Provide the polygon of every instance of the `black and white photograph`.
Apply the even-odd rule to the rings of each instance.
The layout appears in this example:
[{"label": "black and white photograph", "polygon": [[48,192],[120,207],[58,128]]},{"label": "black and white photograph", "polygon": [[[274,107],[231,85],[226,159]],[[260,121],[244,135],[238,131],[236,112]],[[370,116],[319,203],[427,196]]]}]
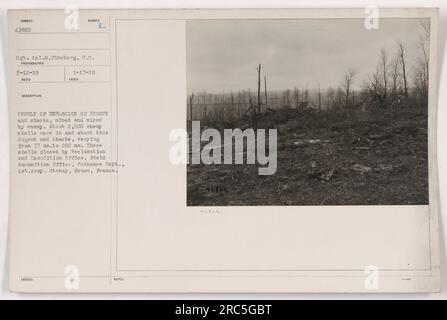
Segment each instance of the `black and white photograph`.
[{"label": "black and white photograph", "polygon": [[414,18],[382,18],[377,26],[367,26],[364,19],[337,18],[333,19],[236,20],[190,20],[186,22],[187,88],[187,127],[189,135],[189,153],[187,169],[187,206],[197,206],[408,205],[428,205],[428,109],[430,20]]},{"label": "black and white photograph", "polygon": [[130,5],[113,9],[103,1],[95,9],[66,2],[66,7],[33,8],[29,0],[3,0],[4,37],[0,49],[0,153],[0,248],[0,299],[105,297],[120,298],[174,299],[173,305],[158,304],[166,319],[245,317],[268,318],[301,312],[300,307],[271,303],[283,299],[376,299],[380,293],[383,299],[445,299],[446,220],[441,217],[446,204],[447,126],[443,125],[447,105],[445,49],[447,29],[447,5],[437,7],[419,0],[417,5],[364,1],[325,2],[321,1],[238,3],[194,3]]}]

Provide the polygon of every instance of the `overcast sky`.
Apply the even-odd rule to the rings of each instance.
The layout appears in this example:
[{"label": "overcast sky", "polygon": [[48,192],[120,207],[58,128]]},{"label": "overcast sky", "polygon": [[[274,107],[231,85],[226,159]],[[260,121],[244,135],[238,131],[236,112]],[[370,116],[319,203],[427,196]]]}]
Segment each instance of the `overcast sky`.
[{"label": "overcast sky", "polygon": [[262,63],[262,74],[267,76],[268,90],[282,90],[295,87],[302,88],[316,88],[319,81],[321,88],[336,87],[340,84],[344,73],[351,67],[358,72],[356,80],[357,87],[373,72],[377,63],[379,52],[383,47],[391,56],[396,53],[396,43],[399,39],[406,44],[409,69],[413,65],[420,54],[417,47],[417,42],[422,32],[419,19],[380,19],[379,30],[366,30],[363,19],[327,19],[323,20],[213,20],[187,21],[187,78],[188,92],[202,92],[219,93],[256,88],[257,75],[256,70],[258,63]]}]

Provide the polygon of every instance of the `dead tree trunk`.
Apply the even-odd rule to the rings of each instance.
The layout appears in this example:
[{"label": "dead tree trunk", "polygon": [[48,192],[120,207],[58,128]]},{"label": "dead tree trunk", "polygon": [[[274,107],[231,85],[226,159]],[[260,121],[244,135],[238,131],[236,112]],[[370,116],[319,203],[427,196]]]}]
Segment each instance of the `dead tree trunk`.
[{"label": "dead tree trunk", "polygon": [[264,76],[264,85],[265,93],[264,91],[265,95],[265,107],[267,111],[268,108],[268,102],[267,89],[266,76]]},{"label": "dead tree trunk", "polygon": [[405,51],[405,47],[403,43],[401,42],[398,43],[399,51],[399,57],[402,69],[402,75],[404,87],[404,94],[407,99],[408,96],[407,79],[406,70]]}]

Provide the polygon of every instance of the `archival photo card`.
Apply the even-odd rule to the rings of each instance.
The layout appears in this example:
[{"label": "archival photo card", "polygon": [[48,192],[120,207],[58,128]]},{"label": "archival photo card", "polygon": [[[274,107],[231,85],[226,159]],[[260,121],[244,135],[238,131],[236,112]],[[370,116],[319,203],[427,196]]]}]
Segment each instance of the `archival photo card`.
[{"label": "archival photo card", "polygon": [[350,9],[296,9],[82,10],[8,10],[8,47],[10,138],[10,290],[19,292],[439,292],[438,194],[436,142],[438,9],[432,8],[385,9],[374,7]]},{"label": "archival photo card", "polygon": [[430,18],[392,18],[380,20],[380,27],[365,27],[365,19],[346,19],[223,20],[191,20],[186,22],[187,66],[187,105],[190,154],[187,173],[187,202],[188,206],[387,205],[428,205],[428,105],[430,30]]}]

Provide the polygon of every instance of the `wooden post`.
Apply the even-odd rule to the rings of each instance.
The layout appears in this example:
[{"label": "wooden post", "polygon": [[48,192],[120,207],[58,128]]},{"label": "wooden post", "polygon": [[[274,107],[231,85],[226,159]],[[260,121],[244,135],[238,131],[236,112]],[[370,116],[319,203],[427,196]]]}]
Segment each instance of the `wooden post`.
[{"label": "wooden post", "polygon": [[267,111],[268,107],[268,102],[267,89],[266,76],[264,76],[264,85],[265,93],[264,91],[265,95],[265,108]]},{"label": "wooden post", "polygon": [[260,77],[261,69],[261,65],[260,63],[257,72],[258,70],[258,90],[257,95],[258,99],[257,108],[257,113],[260,113],[261,111],[261,107],[260,92],[260,88],[261,82]]}]

